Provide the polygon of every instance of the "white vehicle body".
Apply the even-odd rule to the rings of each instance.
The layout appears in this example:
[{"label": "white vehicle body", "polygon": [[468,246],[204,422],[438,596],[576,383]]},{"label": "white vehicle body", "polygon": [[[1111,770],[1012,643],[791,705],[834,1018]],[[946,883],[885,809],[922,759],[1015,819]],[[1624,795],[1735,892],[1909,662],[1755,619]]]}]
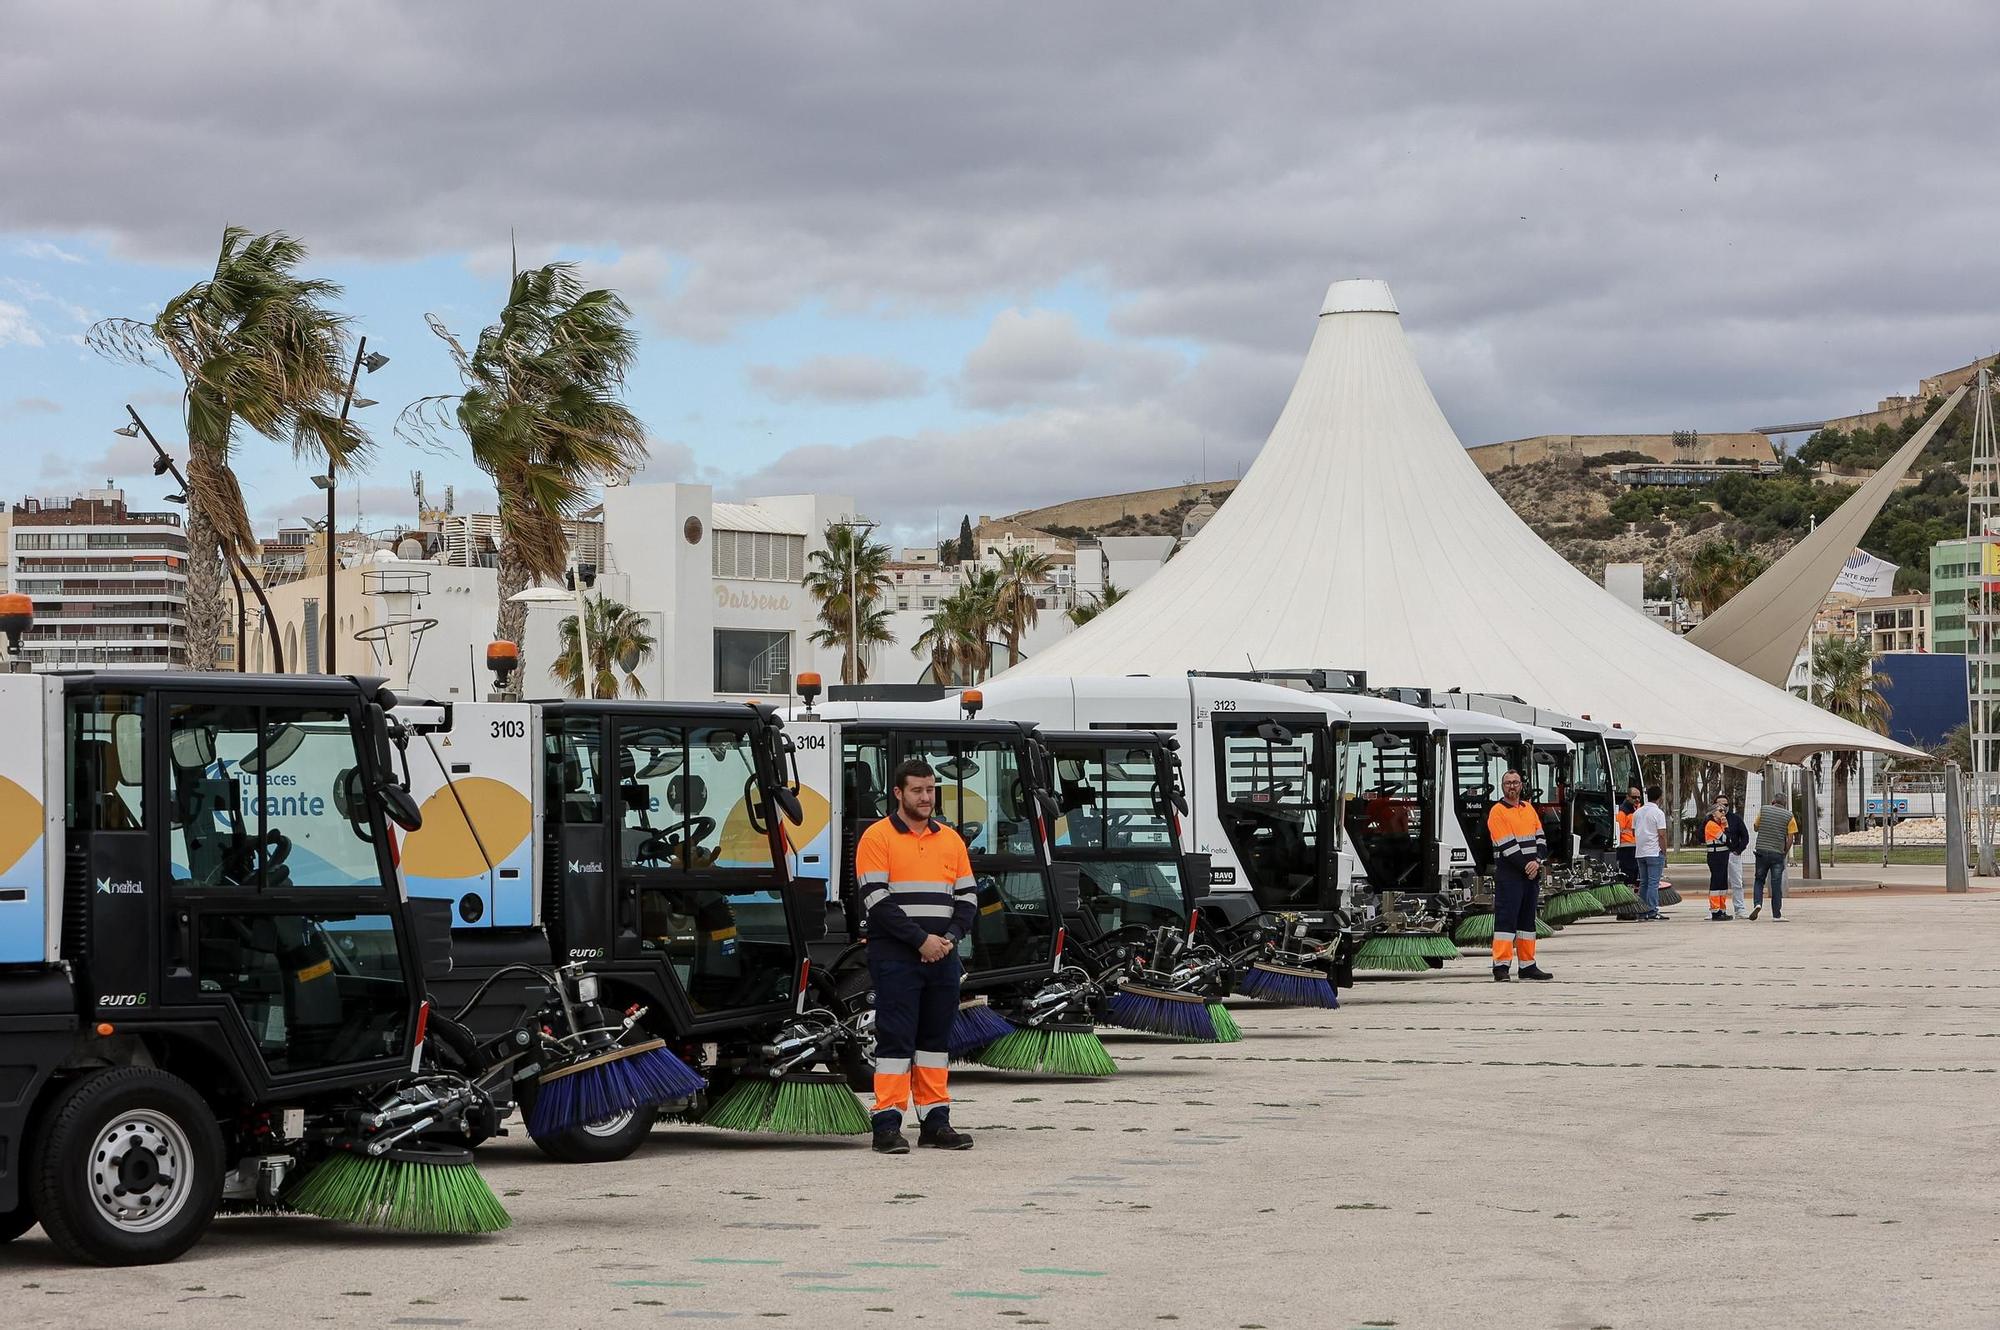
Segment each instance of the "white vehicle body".
[{"label": "white vehicle body", "polygon": [[[1210,856],[1209,895],[1256,897],[1241,831],[1233,838],[1223,816],[1234,786],[1276,774],[1306,789],[1313,778],[1303,768],[1315,743],[1327,746],[1321,780],[1330,796],[1337,785],[1348,717],[1344,699],[1236,679],[1198,676],[1026,676],[981,684],[981,719],[1025,722],[1055,730],[1126,729],[1166,733],[1178,740],[1190,810],[1182,825],[1183,850]],[[1304,824],[1317,852],[1324,836],[1321,880],[1289,906],[1316,923],[1330,923],[1352,866],[1340,833],[1337,799],[1329,798],[1321,812],[1306,811]],[[940,719],[963,714],[957,696],[923,702],[841,702],[822,705],[818,714],[902,715]],[[1294,742],[1269,745],[1254,737],[1255,726],[1269,721],[1283,727],[1289,718]],[[807,726],[787,717],[788,730],[798,739]],[[1307,728],[1321,739],[1300,738]],[[801,774],[808,750],[801,744]]]}]

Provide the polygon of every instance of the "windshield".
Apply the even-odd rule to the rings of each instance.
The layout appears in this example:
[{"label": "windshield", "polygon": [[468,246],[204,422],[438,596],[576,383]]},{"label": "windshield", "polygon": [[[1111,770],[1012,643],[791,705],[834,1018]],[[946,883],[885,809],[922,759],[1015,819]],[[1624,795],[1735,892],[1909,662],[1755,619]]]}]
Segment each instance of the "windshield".
[{"label": "windshield", "polygon": [[1487,830],[1487,820],[1492,804],[1499,800],[1503,777],[1513,764],[1512,746],[1496,738],[1455,737],[1451,741],[1454,809],[1478,867],[1482,872],[1490,871],[1492,860],[1491,840]]},{"label": "windshield", "polygon": [[1427,732],[1379,730],[1355,734],[1346,747],[1344,823],[1371,884],[1381,890],[1422,890],[1426,822],[1425,811],[1430,794]]},{"label": "windshield", "polygon": [[1158,759],[1165,754],[1145,748],[1064,748],[1053,752],[1059,814],[1053,839],[1058,850],[1139,853],[1172,859],[1179,853],[1168,797],[1172,776]]},{"label": "windshield", "polygon": [[1244,864],[1259,903],[1267,909],[1332,904],[1336,890],[1326,857],[1335,838],[1329,831],[1334,794],[1328,747],[1332,740],[1324,725],[1293,721],[1282,724],[1246,718],[1218,720],[1222,820],[1231,844]]},{"label": "windshield", "polygon": [[681,724],[643,719],[621,720],[616,730],[620,856],[625,867],[682,872],[771,871],[773,860],[768,833],[762,821],[763,804],[752,737],[745,729],[707,724]]},{"label": "windshield", "polygon": [[1612,740],[1607,744],[1613,777],[1613,797],[1622,799],[1629,788],[1643,785],[1639,761],[1634,746],[1627,740]]},{"label": "windshield", "polygon": [[925,736],[911,739],[904,756],[924,759],[935,771],[937,794],[933,816],[956,827],[976,864],[983,857],[1034,856],[1033,808],[1022,773],[1022,754],[1017,744],[1004,738],[967,742]]}]

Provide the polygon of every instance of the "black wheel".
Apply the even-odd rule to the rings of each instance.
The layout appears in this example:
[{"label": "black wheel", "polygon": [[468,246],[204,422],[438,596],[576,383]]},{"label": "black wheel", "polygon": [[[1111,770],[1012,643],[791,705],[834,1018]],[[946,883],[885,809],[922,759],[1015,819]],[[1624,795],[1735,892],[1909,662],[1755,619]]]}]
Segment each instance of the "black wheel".
[{"label": "black wheel", "polygon": [[56,1248],[72,1259],[99,1265],[152,1264],[176,1259],[199,1239],[217,1210],[223,1179],[222,1140],[211,1109],[186,1082],[154,1068],[126,1067],[90,1073],[64,1090],[46,1113],[32,1143],[24,1173],[33,1210]]},{"label": "black wheel", "polygon": [[10,1242],[33,1228],[37,1222],[32,1208],[24,1195],[12,1210],[0,1213],[0,1243]]},{"label": "black wheel", "polygon": [[582,1164],[616,1162],[630,1157],[647,1139],[655,1122],[656,1110],[649,1105],[546,1137],[530,1136],[546,1156],[561,1162]]},{"label": "black wheel", "polygon": [[[567,1163],[594,1163],[613,1162],[629,1158],[646,1140],[656,1122],[659,1110],[649,1105],[544,1137],[529,1135],[548,1157]],[[594,1004],[577,1008],[577,1020],[586,1028],[600,1028],[616,1025],[618,1020],[609,1009]],[[517,1096],[521,1122],[525,1125],[530,1120],[534,1091],[532,1084],[523,1083]]]}]

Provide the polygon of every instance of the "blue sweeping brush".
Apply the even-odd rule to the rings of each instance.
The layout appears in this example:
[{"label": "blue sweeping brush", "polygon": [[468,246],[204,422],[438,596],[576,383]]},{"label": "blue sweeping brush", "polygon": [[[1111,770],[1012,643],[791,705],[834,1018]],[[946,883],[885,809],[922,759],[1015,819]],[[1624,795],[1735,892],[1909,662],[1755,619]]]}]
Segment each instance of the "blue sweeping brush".
[{"label": "blue sweeping brush", "polygon": [[548,1137],[635,1109],[687,1099],[706,1087],[704,1079],[657,1040],[619,1048],[548,1071],[538,1079],[535,1097],[526,1117],[531,1136]]},{"label": "blue sweeping brush", "polygon": [[1237,985],[1239,994],[1276,1005],[1307,1006],[1334,1009],[1338,1007],[1337,993],[1324,974],[1317,971],[1256,962],[1247,969]]},{"label": "blue sweeping brush", "polygon": [[1121,983],[1117,991],[1111,994],[1108,1007],[1108,1022],[1125,1028],[1166,1035],[1197,1042],[1216,1042],[1218,1036],[1205,1000],[1198,995]]},{"label": "blue sweeping brush", "polygon": [[961,1004],[954,1021],[947,1040],[947,1052],[953,1062],[971,1058],[988,1045],[1015,1032],[1017,1027],[994,1011],[983,997]]}]

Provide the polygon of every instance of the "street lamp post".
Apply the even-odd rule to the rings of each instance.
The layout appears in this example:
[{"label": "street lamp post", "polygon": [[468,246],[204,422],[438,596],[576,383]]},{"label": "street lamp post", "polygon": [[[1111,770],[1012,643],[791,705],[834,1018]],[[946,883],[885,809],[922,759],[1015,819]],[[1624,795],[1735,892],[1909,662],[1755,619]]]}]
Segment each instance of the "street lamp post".
[{"label": "street lamp post", "polygon": [[858,683],[859,663],[858,621],[857,550],[858,542],[877,529],[878,524],[865,518],[852,517],[835,524],[848,532],[848,576],[847,589],[850,611],[850,632],[843,664],[843,682],[851,685]]},{"label": "street lamp post", "polygon": [[[188,480],[133,407],[128,403],[127,408],[130,423],[115,430],[115,434],[128,438],[144,436],[157,454],[153,469],[155,475],[171,474],[181,488],[178,496],[169,496],[169,502],[187,502],[191,496]],[[262,613],[272,638],[273,673],[283,673],[285,668],[276,619],[261,585],[238,555],[231,554],[224,560],[234,582],[238,572],[259,601]],[[236,649],[239,672],[244,672],[244,636],[240,588],[238,594],[238,619],[239,627]],[[202,555],[190,548],[190,560]]]},{"label": "street lamp post", "polygon": [[[327,474],[312,477],[314,484],[325,491],[327,500],[325,599],[327,646],[325,673],[337,673],[336,582],[338,563],[336,529],[336,475],[333,457],[329,451]],[[352,406],[375,406],[374,400],[355,397],[359,376],[364,368],[371,374],[388,363],[390,358],[380,352],[368,353],[366,335],[358,339],[357,348],[339,418],[343,425],[347,422]]]}]

